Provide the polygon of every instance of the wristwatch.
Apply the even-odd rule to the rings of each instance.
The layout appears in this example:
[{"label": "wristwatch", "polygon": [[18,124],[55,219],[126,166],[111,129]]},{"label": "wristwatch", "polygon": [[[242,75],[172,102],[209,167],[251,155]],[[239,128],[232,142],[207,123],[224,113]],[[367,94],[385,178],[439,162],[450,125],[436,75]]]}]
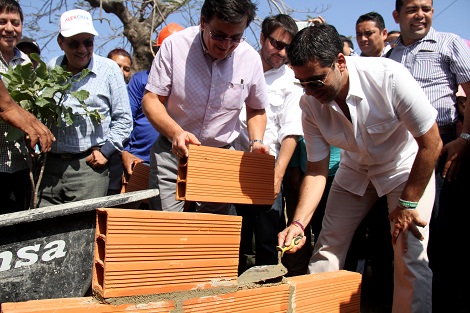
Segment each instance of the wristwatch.
[{"label": "wristwatch", "polygon": [[462,138],[466,140],[469,145],[470,143],[470,134],[466,133],[461,133],[460,136],[460,138]]}]

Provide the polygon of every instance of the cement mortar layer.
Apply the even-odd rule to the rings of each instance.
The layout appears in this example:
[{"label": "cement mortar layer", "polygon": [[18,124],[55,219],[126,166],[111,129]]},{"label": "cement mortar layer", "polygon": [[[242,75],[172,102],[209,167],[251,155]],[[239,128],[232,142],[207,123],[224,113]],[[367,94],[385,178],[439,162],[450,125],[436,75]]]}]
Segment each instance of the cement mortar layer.
[{"label": "cement mortar layer", "polygon": [[[170,312],[175,313],[183,313],[183,302],[189,299],[220,295],[237,292],[236,291],[281,285],[286,283],[286,279],[282,277],[282,281],[266,283],[251,283],[229,287],[221,287],[206,289],[181,291],[166,293],[120,297],[112,298],[102,298],[97,294],[94,295],[95,300],[100,303],[113,305],[134,304],[134,305],[143,304],[154,302],[167,301],[174,301],[175,305],[175,309]],[[293,312],[290,307],[287,313]]]}]

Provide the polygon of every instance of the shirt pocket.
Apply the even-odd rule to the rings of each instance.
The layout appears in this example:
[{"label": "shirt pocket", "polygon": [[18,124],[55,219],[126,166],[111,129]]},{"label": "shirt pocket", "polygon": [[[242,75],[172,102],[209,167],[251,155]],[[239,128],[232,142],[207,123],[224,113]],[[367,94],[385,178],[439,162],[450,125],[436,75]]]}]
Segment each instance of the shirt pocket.
[{"label": "shirt pocket", "polygon": [[227,82],[227,88],[226,88],[222,98],[222,110],[241,110],[242,106],[245,99],[245,85],[240,83]]},{"label": "shirt pocket", "polygon": [[415,79],[422,82],[431,82],[439,79],[443,77],[441,76],[446,76],[445,72],[442,67],[445,63],[440,54],[436,52],[430,51],[419,51],[421,52],[414,57],[413,73],[412,74]]},{"label": "shirt pocket", "polygon": [[349,145],[347,144],[347,140],[345,134],[341,132],[342,133],[332,134],[333,135],[326,137],[325,135],[325,140],[331,145],[336,147],[346,149],[350,149]]},{"label": "shirt pocket", "polygon": [[399,120],[395,118],[390,120],[380,123],[369,126],[366,127],[368,135],[372,143],[376,146],[378,146],[389,140],[390,136],[392,135],[399,125]]}]

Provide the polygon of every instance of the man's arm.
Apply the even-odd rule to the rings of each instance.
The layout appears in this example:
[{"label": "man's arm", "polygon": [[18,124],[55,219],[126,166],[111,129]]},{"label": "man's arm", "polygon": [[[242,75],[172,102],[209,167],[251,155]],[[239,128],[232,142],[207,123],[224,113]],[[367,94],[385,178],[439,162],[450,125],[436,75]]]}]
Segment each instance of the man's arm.
[{"label": "man's arm", "polygon": [[201,145],[200,141],[193,134],[186,131],[169,116],[164,104],[167,98],[166,96],[161,96],[151,92],[146,91],[142,100],[142,105],[144,113],[149,121],[158,132],[169,139],[172,143],[172,152],[179,157],[188,156],[187,144],[192,144]]},{"label": "man's arm", "polygon": [[256,140],[261,140],[261,142],[264,137],[264,133],[266,128],[267,119],[265,109],[254,109],[246,106],[246,113],[247,127],[248,135],[250,142],[254,140],[253,144],[251,146],[251,152],[264,153],[269,154],[269,147]]},{"label": "man's arm", "polygon": [[[423,194],[431,178],[442,147],[442,142],[439,133],[438,127],[435,121],[433,125],[424,135],[415,138],[418,144],[418,151],[409,175],[408,180],[402,193],[400,199],[412,202],[418,202]],[[399,235],[409,230],[419,239],[423,241],[423,237],[416,226],[424,227],[428,224],[421,219],[417,210],[404,209],[398,206],[390,213],[389,218],[394,224],[392,243],[395,244]],[[404,249],[407,250],[406,235],[402,236],[404,243]]]},{"label": "man's arm", "polygon": [[277,157],[275,168],[274,182],[275,190],[275,198],[280,191],[280,187],[282,183],[284,175],[297,145],[297,141],[300,136],[293,135],[289,135],[284,138],[281,144],[280,151]]},{"label": "man's arm", "polygon": [[[307,171],[301,185],[299,200],[294,214],[293,221],[298,221],[304,228],[310,221],[322,197],[325,187],[328,175],[329,155],[319,162],[307,162]],[[299,235],[304,235],[303,229],[296,223],[292,223],[278,234],[278,246],[286,246],[290,245],[293,238]],[[306,240],[305,235],[298,245],[297,245],[286,253],[293,253],[300,249],[305,244]]]},{"label": "man's arm", "polygon": [[[447,178],[448,180],[452,180],[457,178],[459,173],[460,166],[464,156],[469,148],[469,143],[464,139],[459,137],[445,145],[442,150],[442,154],[447,154],[446,162],[442,173],[443,177]],[[470,134],[470,82],[465,83],[461,85],[467,97],[465,104],[464,118],[462,128],[462,133]]]},{"label": "man's arm", "polygon": [[17,104],[8,92],[3,82],[0,79],[0,118],[12,126],[18,128],[24,132],[29,143],[30,148],[34,151],[37,144],[39,144],[42,153],[50,151],[52,143],[55,139],[55,138],[49,129],[30,113]]}]

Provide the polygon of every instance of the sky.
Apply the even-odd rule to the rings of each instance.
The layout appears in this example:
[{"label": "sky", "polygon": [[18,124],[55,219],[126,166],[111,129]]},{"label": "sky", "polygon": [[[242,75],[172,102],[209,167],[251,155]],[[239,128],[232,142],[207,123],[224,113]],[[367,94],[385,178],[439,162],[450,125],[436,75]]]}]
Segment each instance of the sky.
[{"label": "sky", "polygon": [[[383,16],[387,30],[396,30],[400,29],[393,19],[392,14],[395,4],[395,0],[285,0],[285,4],[299,12],[291,14],[293,18],[300,21],[305,20],[310,16],[314,17],[320,15],[330,24],[334,25],[337,29],[339,33],[348,37],[352,36],[356,52],[358,47],[355,37],[355,22],[360,15],[373,11],[377,12]],[[455,33],[461,37],[470,40],[470,0],[434,0],[434,10],[433,27],[438,31]],[[47,43],[47,39],[37,41],[42,49],[42,58],[46,62],[55,56],[62,54],[54,38]],[[266,0],[255,0],[258,5],[258,17],[263,18],[269,14],[269,8]],[[100,40],[104,40],[110,32],[109,27],[106,23],[95,22],[95,27],[100,35]],[[122,45],[122,41],[108,43],[102,50],[96,52],[101,55],[106,56],[108,52],[114,48]],[[20,3],[26,16],[33,11],[29,3],[39,1],[37,0],[20,0]],[[178,17],[176,13],[169,17],[167,22],[176,22],[185,26]],[[257,44],[257,39],[248,34],[248,41],[253,45]],[[24,31],[23,36],[35,38],[34,34]],[[53,29],[58,29],[58,24],[51,23],[49,27]],[[317,13],[303,13],[308,9]],[[40,25],[47,26],[46,22]],[[116,24],[120,22],[116,18]],[[108,13],[103,14],[109,17]],[[71,9],[69,0],[69,9]]]}]

